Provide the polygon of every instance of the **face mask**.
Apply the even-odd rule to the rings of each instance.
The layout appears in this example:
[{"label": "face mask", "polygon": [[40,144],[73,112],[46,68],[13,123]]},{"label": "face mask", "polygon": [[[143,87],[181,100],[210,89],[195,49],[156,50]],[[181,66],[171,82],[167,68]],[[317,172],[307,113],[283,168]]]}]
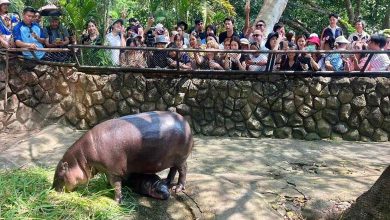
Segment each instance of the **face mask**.
[{"label": "face mask", "polygon": [[316,49],[315,45],[308,45],[306,48],[307,51],[315,51]]}]

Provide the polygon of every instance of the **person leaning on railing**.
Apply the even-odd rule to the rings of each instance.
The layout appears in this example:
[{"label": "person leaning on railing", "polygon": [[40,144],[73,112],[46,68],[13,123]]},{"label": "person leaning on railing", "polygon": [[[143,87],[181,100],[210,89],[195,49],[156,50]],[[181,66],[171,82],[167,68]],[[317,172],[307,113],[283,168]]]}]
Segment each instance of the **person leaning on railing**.
[{"label": "person leaning on railing", "polygon": [[219,46],[217,42],[213,41],[209,41],[206,45],[206,48],[205,55],[203,56],[198,53],[195,53],[195,59],[197,66],[199,66],[200,69],[211,70],[224,70],[224,69],[220,64],[220,62],[219,57],[217,52],[214,51],[217,49],[219,49]]},{"label": "person leaning on railing", "polygon": [[10,4],[11,3],[7,0],[0,0],[0,41],[1,47],[6,48],[14,47],[14,43],[12,37],[12,23],[11,18],[8,14],[8,8]]},{"label": "person leaning on railing", "polygon": [[[223,61],[223,66],[225,69],[226,70],[246,70],[245,57],[240,53],[227,53]],[[239,37],[233,36],[230,41],[230,49],[233,50],[240,50],[240,41]]]},{"label": "person leaning on railing", "polygon": [[[390,61],[389,56],[385,53],[376,53],[378,54],[374,54],[370,62],[370,67],[371,67],[370,71],[390,71]],[[373,34],[375,35],[371,35],[370,39],[368,42],[368,49],[371,50],[382,51],[386,44],[386,39],[384,35],[380,34]]]},{"label": "person leaning on railing", "polygon": [[[360,71],[364,66],[366,62],[368,57],[366,53],[363,51],[367,50],[367,46],[364,42],[360,41],[355,41],[353,42],[352,43],[352,50],[357,50],[361,51],[360,53],[352,54],[349,57],[346,63],[344,64],[346,65],[345,68],[346,71]],[[370,66],[369,64],[366,68],[366,71],[370,71]]]},{"label": "person leaning on railing", "polygon": [[[178,67],[182,70],[188,70],[192,69],[190,57],[185,53],[181,53],[177,54],[177,51],[169,51],[167,60],[168,62],[168,68],[178,69],[176,68]],[[171,48],[178,49],[178,46],[173,42],[172,42],[168,44],[167,48]]]},{"label": "person leaning on railing", "polygon": [[[127,66],[137,68],[144,68],[148,65],[146,65],[146,61],[144,51],[136,50],[126,50],[124,53],[124,61],[122,64],[122,66]],[[126,46],[129,47],[134,48],[141,47],[139,40],[135,39],[138,37],[134,38],[129,38],[126,42]]]},{"label": "person leaning on railing", "polygon": [[264,71],[267,63],[267,54],[261,53],[260,54],[260,50],[258,43],[255,42],[250,45],[250,50],[252,50],[259,51],[259,52],[255,53],[251,53],[249,56],[249,60],[248,60],[244,63],[247,65],[247,69],[250,71]]},{"label": "person leaning on railing", "polygon": [[[303,71],[304,69],[304,67],[302,67],[306,64],[301,64],[298,60],[298,54],[297,54],[293,52],[287,52],[287,56],[283,59],[280,65],[280,70],[293,71]],[[288,44],[288,48],[287,51],[292,50],[296,50],[297,48],[295,44],[291,42]],[[307,71],[307,68],[306,69]]]},{"label": "person leaning on railing", "polygon": [[[168,62],[167,57],[168,55],[167,51],[159,50],[161,51],[153,51],[153,54],[147,59],[148,63],[148,67],[153,68],[165,68],[168,66]],[[163,35],[157,35],[155,38],[155,43],[154,43],[156,48],[160,48],[161,49],[165,48],[168,42],[165,36]]]},{"label": "person leaning on railing", "polygon": [[[16,46],[20,48],[27,48],[33,50],[44,47],[45,39],[46,37],[42,28],[37,24],[32,22],[35,16],[35,9],[31,7],[26,7],[23,11],[23,20],[16,25],[13,30],[13,34]],[[44,58],[45,52],[41,51],[34,51],[34,55],[30,52],[23,52],[24,57],[31,59],[33,58],[40,59]]]}]

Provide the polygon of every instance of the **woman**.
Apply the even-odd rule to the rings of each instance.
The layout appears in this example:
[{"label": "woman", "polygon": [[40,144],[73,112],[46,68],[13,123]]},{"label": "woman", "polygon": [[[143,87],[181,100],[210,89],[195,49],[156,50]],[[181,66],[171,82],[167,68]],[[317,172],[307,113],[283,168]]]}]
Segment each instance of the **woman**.
[{"label": "woman", "polygon": [[[226,70],[244,70],[246,69],[245,58],[241,53],[228,53],[225,57],[223,61],[223,65]],[[240,38],[235,36],[231,38],[230,43],[230,49],[233,50],[239,50],[241,49],[240,44]]]},{"label": "woman", "polygon": [[8,10],[10,3],[8,0],[3,0],[5,1],[1,1],[0,8],[0,43],[3,48],[7,48],[14,47],[14,43],[12,39],[12,23],[11,19],[8,14]]},{"label": "woman", "polygon": [[89,20],[86,25],[86,28],[87,32],[85,36],[84,34],[80,42],[84,45],[102,45],[102,41],[100,37],[99,32],[97,28],[96,22],[93,20]]},{"label": "woman", "polygon": [[206,53],[204,56],[200,56],[197,52],[195,55],[196,64],[202,69],[215,70],[224,70],[224,68],[219,64],[218,60],[218,56],[216,52],[215,51],[214,53],[215,49],[219,49],[219,47],[218,43],[211,41],[210,40],[207,44],[206,49]]},{"label": "woman", "polygon": [[[119,19],[113,23],[111,28],[111,32],[106,35],[105,39],[105,43],[107,46],[124,47],[125,47],[126,43],[125,36],[125,30],[123,27],[123,20]],[[110,49],[111,60],[114,65],[119,65],[120,63],[120,50],[118,49]]]},{"label": "woman", "polygon": [[[280,42],[282,42],[283,38],[284,37],[277,32],[273,32],[268,35],[267,40],[265,44],[265,46],[268,50],[275,51],[279,50]],[[275,69],[276,68],[276,64],[280,64],[281,60],[281,56],[279,55],[270,53],[268,56],[268,61],[266,69],[271,70]]]},{"label": "woman", "polygon": [[306,48],[306,39],[305,35],[301,35],[296,37],[296,41],[295,43],[297,47],[297,50],[305,50]]},{"label": "woman", "polygon": [[[168,54],[168,67],[172,69],[177,69],[178,66],[180,69],[181,70],[188,70],[192,69],[190,57],[185,53],[179,53],[177,56],[177,51],[169,51]],[[178,46],[173,42],[170,42],[172,43],[168,44],[167,48],[176,48],[177,50]]]},{"label": "woman", "polygon": [[177,46],[177,47],[181,49],[185,49],[187,48],[187,44],[186,46],[184,42],[184,37],[181,35],[177,34],[173,36],[173,41],[171,42],[174,42]]},{"label": "woman", "polygon": [[[124,63],[123,64],[124,66],[128,66],[136,68],[145,68],[146,66],[146,59],[145,59],[143,51],[135,50],[126,50],[125,55]],[[127,47],[136,48],[141,46],[136,38],[129,38],[126,43],[127,45],[126,44]]]},{"label": "woman", "polygon": [[[360,53],[352,54],[346,61],[345,70],[348,71],[360,71],[364,66],[368,58],[366,53],[364,53],[364,50],[367,50],[367,48],[366,44],[360,41],[354,41],[352,44],[352,49],[361,51]],[[370,66],[369,64],[366,68],[366,70],[370,71]]]},{"label": "woman", "polygon": [[[298,61],[296,53],[291,52],[287,52],[287,55],[285,60],[283,61],[282,62],[280,66],[280,70],[295,71],[302,71],[303,69],[301,63]],[[287,51],[288,50],[296,50],[297,48],[294,44],[290,43],[289,43]]]}]

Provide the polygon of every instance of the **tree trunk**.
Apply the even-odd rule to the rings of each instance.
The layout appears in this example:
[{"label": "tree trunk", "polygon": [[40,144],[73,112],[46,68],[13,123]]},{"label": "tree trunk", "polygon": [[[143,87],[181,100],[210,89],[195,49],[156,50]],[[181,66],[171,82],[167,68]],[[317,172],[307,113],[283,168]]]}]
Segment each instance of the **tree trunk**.
[{"label": "tree trunk", "polygon": [[355,12],[355,18],[357,18],[361,17],[361,0],[357,0],[355,4],[355,9],[354,14]]},{"label": "tree trunk", "polygon": [[379,178],[369,190],[357,198],[356,203],[353,204],[349,209],[345,211],[341,217],[341,219],[358,219],[362,220],[377,219],[390,219],[390,166],[388,166]]},{"label": "tree trunk", "polygon": [[350,0],[344,0],[344,1],[347,11],[349,22],[351,24],[353,24],[355,19],[354,8],[353,10],[352,4]]},{"label": "tree trunk", "polygon": [[260,20],[264,20],[267,26],[266,31],[268,32],[265,34],[272,32],[273,27],[279,20],[286,7],[288,0],[264,0],[263,4],[259,13],[252,27],[255,28],[256,23]]},{"label": "tree trunk", "polygon": [[387,10],[383,24],[383,29],[390,29],[390,7],[388,7]]}]

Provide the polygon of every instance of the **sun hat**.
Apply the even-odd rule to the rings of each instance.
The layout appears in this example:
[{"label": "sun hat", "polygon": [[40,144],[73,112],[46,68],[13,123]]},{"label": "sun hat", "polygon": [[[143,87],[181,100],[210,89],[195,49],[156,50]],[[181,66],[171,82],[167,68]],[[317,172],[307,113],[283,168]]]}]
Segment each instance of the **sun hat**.
[{"label": "sun hat", "polygon": [[0,0],[0,5],[3,4],[10,4],[10,1],[8,0]]},{"label": "sun hat", "polygon": [[159,35],[155,37],[155,44],[162,43],[167,44],[168,42],[165,36],[163,35]]},{"label": "sun hat", "polygon": [[250,44],[249,40],[245,38],[241,38],[240,40],[240,44],[249,45]]},{"label": "sun hat", "polygon": [[270,43],[270,42],[273,37],[277,37],[277,38],[279,37],[279,33],[277,32],[272,32],[268,35],[267,40],[265,44],[265,47],[271,50],[272,49]]},{"label": "sun hat", "polygon": [[335,39],[335,43],[341,44],[342,43],[347,44],[351,43],[343,36],[345,35],[342,35],[340,36]]},{"label": "sun hat", "polygon": [[114,25],[119,22],[119,24],[120,22],[123,27],[124,21],[121,19],[118,19],[114,21],[112,25]]},{"label": "sun hat", "polygon": [[307,43],[311,43],[316,44],[319,48],[320,44],[320,40],[318,36],[311,36],[307,39]]}]

